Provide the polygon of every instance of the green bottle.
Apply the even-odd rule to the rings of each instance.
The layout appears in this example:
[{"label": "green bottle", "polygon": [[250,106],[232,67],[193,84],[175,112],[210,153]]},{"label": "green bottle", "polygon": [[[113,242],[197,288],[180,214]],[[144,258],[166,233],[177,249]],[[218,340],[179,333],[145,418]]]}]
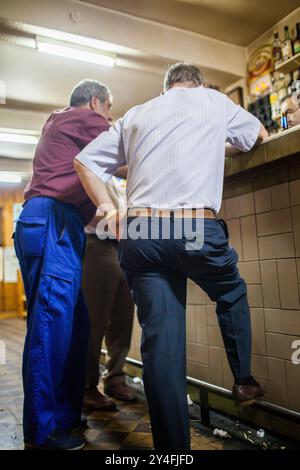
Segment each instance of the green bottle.
[{"label": "green bottle", "polygon": [[300,53],[300,22],[296,23],[296,36],[293,43],[293,48],[294,54],[296,54]]}]

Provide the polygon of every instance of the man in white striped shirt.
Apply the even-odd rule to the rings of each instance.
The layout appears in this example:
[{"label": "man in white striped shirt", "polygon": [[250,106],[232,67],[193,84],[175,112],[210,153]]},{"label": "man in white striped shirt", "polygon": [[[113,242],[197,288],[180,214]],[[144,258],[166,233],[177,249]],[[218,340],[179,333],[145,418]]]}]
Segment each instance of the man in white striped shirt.
[{"label": "man in white striped shirt", "polygon": [[[216,310],[230,366],[235,379],[233,394],[237,404],[249,405],[264,391],[251,375],[251,328],[246,286],[238,271],[236,251],[228,244],[228,233],[226,223],[216,217],[221,205],[224,171],[225,141],[246,152],[267,136],[267,132],[256,118],[234,103],[223,94],[202,86],[203,81],[199,68],[188,64],[175,64],[165,73],[164,94],[130,110],[107,133],[103,133],[93,141],[76,157],[75,164],[79,176],[88,194],[103,216],[103,203],[109,208],[111,202],[104,185],[120,166],[128,164],[128,183],[127,187],[128,213],[126,236],[120,240],[120,261],[125,274],[133,290],[139,319],[143,332],[141,350],[144,368],[144,386],[149,405],[154,444],[157,450],[188,450],[190,445],[188,408],[186,398],[185,311],[187,278],[193,279],[217,304]],[[118,236],[117,213],[108,210],[104,218],[110,227],[115,227]]]}]

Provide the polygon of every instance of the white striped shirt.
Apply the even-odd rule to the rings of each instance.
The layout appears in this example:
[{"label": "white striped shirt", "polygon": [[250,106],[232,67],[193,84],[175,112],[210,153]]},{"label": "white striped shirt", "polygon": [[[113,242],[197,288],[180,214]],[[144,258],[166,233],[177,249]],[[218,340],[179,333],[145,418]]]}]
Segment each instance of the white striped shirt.
[{"label": "white striped shirt", "polygon": [[259,134],[260,124],[259,120],[239,106],[235,104],[225,95],[214,90],[202,87],[192,88],[177,87],[171,89],[164,94],[129,110],[109,131],[101,134],[85,147],[76,158],[102,179],[106,183],[119,167],[128,164],[127,199],[128,207],[177,208],[210,208],[218,212],[221,205],[223,186],[225,151],[225,141],[229,142],[243,151],[248,151],[255,143]]}]

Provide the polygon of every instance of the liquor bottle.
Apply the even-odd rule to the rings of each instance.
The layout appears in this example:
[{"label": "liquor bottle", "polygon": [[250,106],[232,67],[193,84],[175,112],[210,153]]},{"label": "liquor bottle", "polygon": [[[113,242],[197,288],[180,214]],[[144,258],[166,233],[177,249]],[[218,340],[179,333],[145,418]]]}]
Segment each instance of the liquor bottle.
[{"label": "liquor bottle", "polygon": [[290,27],[286,26],[284,28],[284,33],[285,35],[282,47],[282,57],[283,61],[285,61],[289,59],[293,56],[293,48],[292,41],[290,35],[289,28]]},{"label": "liquor bottle", "polygon": [[273,121],[276,121],[276,119],[280,118],[280,114],[281,112],[279,99],[277,89],[277,83],[275,78],[273,75],[272,80],[272,82],[269,99],[270,99],[271,110],[271,114]]},{"label": "liquor bottle", "polygon": [[282,61],[282,43],[279,37],[279,35],[278,31],[274,31],[273,49],[272,53],[273,57],[273,62],[275,69]]},{"label": "liquor bottle", "polygon": [[293,50],[294,54],[296,54],[300,53],[300,22],[296,23],[296,36],[293,42]]},{"label": "liquor bottle", "polygon": [[294,90],[294,75],[295,74],[291,73],[289,75],[289,80],[287,86],[287,93],[289,97],[293,92]]},{"label": "liquor bottle", "polygon": [[278,94],[278,98],[280,103],[286,98],[287,94],[287,82],[286,77],[284,74],[280,74],[277,86]]}]

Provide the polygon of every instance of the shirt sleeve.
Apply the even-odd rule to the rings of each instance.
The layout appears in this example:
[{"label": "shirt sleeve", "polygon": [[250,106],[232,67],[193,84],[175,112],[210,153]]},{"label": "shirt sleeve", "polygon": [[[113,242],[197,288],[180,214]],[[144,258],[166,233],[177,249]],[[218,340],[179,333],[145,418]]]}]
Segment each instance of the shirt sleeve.
[{"label": "shirt sleeve", "polygon": [[122,136],[122,119],[119,119],[108,131],[103,133],[98,136],[87,145],[75,158],[79,161],[99,177],[105,184],[112,177],[120,166],[126,165],[126,161]]},{"label": "shirt sleeve", "polygon": [[240,106],[236,104],[226,96],[226,120],[227,124],[226,129],[226,141],[227,141],[234,146],[245,152],[249,151],[254,145],[258,137],[261,124],[259,120]]}]

